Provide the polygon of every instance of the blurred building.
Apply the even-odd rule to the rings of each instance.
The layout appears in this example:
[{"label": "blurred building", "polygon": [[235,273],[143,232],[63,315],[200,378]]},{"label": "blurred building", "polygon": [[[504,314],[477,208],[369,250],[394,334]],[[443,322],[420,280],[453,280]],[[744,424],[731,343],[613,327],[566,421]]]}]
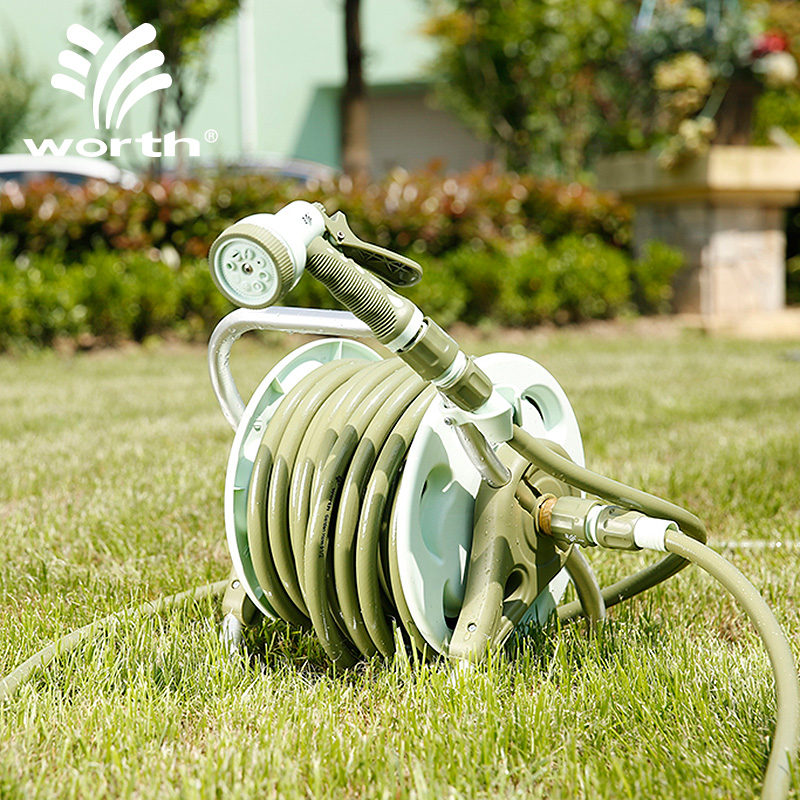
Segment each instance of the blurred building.
[{"label": "blurred building", "polygon": [[[207,56],[208,84],[184,134],[202,141],[202,161],[256,161],[265,156],[307,160],[334,167],[340,166],[339,92],[345,78],[343,0],[304,0],[290,3],[273,0],[245,0],[239,18],[221,27],[210,42]],[[424,4],[417,0],[363,0],[362,25],[366,77],[370,92],[370,133],[373,170],[377,175],[396,165],[412,169],[440,159],[451,169],[462,169],[489,156],[487,148],[449,114],[432,105],[426,68],[434,54],[433,44],[420,32],[425,20]],[[21,4],[0,5],[0,28],[20,44],[29,68],[42,79],[41,98],[53,111],[53,137],[79,139],[98,135],[81,101],[49,86],[49,76],[59,70],[58,53],[67,47],[66,29],[77,21],[105,38],[111,35],[104,26],[111,0],[29,0]],[[142,101],[126,120],[118,135],[134,135],[152,129],[153,104]],[[22,140],[16,150],[27,152]]]}]

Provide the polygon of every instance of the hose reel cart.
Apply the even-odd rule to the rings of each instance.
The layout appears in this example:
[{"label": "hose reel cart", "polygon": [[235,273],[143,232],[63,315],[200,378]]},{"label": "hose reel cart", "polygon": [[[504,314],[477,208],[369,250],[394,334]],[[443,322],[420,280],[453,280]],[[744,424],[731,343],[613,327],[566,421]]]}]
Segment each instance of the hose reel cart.
[{"label": "hose reel cart", "polygon": [[[779,714],[762,796],[783,796],[788,790],[800,726],[800,695],[792,653],[775,617],[745,577],[706,545],[706,528],[693,514],[671,503],[586,470],[578,423],[564,391],[542,365],[517,355],[497,353],[472,359],[432,320],[386,284],[409,286],[421,279],[416,263],[356,238],[341,212],[330,217],[321,205],[295,201],[275,214],[256,214],[232,225],[213,243],[209,256],[214,281],[239,308],[219,324],[208,347],[212,384],[225,417],[236,431],[225,482],[225,524],[236,575],[226,594],[226,630],[233,641],[252,609],[313,631],[334,663],[348,666],[363,656],[390,655],[399,644],[473,663],[504,642],[517,625],[545,620],[558,605],[570,578],[580,599],[557,610],[563,620],[585,615],[594,623],[603,619],[607,607],[653,587],[694,561],[723,583],[744,606],[765,642],[775,671]],[[300,347],[270,370],[245,406],[228,367],[232,346],[245,331],[261,329],[335,336]],[[624,550],[653,550],[664,554],[659,561],[601,590],[583,552],[595,546]],[[306,270],[351,312],[269,308],[296,284]],[[363,340],[374,339],[394,355],[385,358]]]}]

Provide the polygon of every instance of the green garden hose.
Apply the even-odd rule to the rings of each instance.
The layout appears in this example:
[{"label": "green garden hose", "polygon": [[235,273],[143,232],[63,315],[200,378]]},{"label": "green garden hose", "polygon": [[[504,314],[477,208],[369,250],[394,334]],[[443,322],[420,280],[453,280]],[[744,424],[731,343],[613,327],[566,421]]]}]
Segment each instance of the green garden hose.
[{"label": "green garden hose", "polygon": [[787,796],[791,782],[791,765],[796,763],[800,733],[800,691],[793,653],[775,616],[760,594],[738,569],[717,553],[700,542],[678,532],[667,532],[665,540],[666,549],[672,554],[697,564],[723,585],[743,607],[763,641],[768,653],[775,677],[777,715],[772,747],[762,789],[762,800],[776,800]]},{"label": "green garden hose", "polygon": [[[601,590],[594,572],[580,549],[573,547],[566,561],[565,566],[576,592],[581,611],[588,621],[591,630],[606,618],[606,607]],[[578,615],[567,615],[561,610],[568,607],[566,605],[557,608],[558,621],[565,622],[569,621]]]},{"label": "green garden hose", "polygon": [[[301,442],[287,446],[292,467],[266,433],[253,471],[278,471],[284,484],[277,497],[286,498],[286,485],[292,489],[291,505],[298,519],[275,525],[279,542],[264,527],[266,497],[274,498],[271,476],[250,483],[247,531],[252,553],[258,552],[258,574],[267,580],[267,599],[282,603],[293,593],[294,605],[288,609],[303,622],[309,621],[331,657],[342,664],[351,663],[359,653],[392,652],[387,620],[375,609],[391,610],[405,606],[400,585],[391,586],[393,542],[381,533],[395,471],[381,472],[379,509],[367,524],[362,513],[353,535],[355,509],[344,511],[344,548],[337,551],[338,529],[333,521],[344,483],[351,487],[364,506],[369,507],[369,493],[360,494],[369,466],[352,479],[350,464],[373,417],[359,418],[361,405],[381,384],[378,377],[371,390],[363,390],[362,375],[356,372],[352,389],[345,382],[317,407]],[[656,585],[694,561],[715,575],[742,603],[765,641],[776,675],[779,718],[762,796],[771,800],[786,795],[790,779],[788,768],[797,751],[800,703],[792,653],[776,621],[757,591],[731,565],[704,546],[706,531],[698,517],[671,503],[591,472],[555,452],[550,445],[514,424],[510,445],[528,463],[570,487],[613,501],[623,517],[639,511],[662,529],[677,524],[689,536],[668,530],[659,548],[669,553],[658,562],[600,591],[587,563],[575,549],[561,561],[573,576],[580,600],[559,610],[559,618],[569,620],[584,612],[593,623],[603,618],[606,608]],[[321,207],[313,213],[303,207],[312,230],[297,237],[297,249],[307,248],[309,272],[371,329],[376,338],[415,369],[423,380],[435,384],[452,406],[487,421],[500,411],[497,388],[445,333],[358,263],[332,244],[345,241],[349,229],[335,229]],[[473,426],[474,419],[453,416],[452,424],[461,425],[461,444],[489,488],[509,506],[490,518],[503,524],[521,507],[529,512],[535,503],[513,480],[483,436],[494,442],[508,441],[508,435],[489,434]],[[615,540],[613,533],[598,543],[630,549],[653,546],[627,536]],[[401,435],[390,459],[398,471],[409,442]],[[404,401],[423,410],[428,401],[419,387],[403,384],[417,399]],[[385,625],[379,637],[366,617],[377,614]],[[369,463],[381,464],[375,442],[369,441]],[[379,260],[393,274],[392,254],[384,252]],[[345,587],[344,574],[355,575],[356,589]],[[497,543],[491,534],[482,545],[487,554]],[[268,583],[280,571],[284,586]],[[312,237],[322,225],[330,238]],[[588,518],[571,520],[567,526],[587,524]],[[488,505],[486,492],[475,510]],[[349,411],[341,418],[336,415],[349,402]],[[353,413],[360,422],[352,426],[347,415]],[[525,530],[524,535],[534,540],[538,534]],[[515,472],[516,480],[524,482],[523,472]],[[566,507],[576,498],[565,494]],[[468,581],[477,562],[471,560]],[[575,537],[560,546],[574,545]],[[361,590],[362,579],[371,590]],[[212,270],[221,268],[212,258]],[[314,228],[315,213],[322,215]]]},{"label": "green garden hose", "polygon": [[151,616],[189,603],[223,595],[230,584],[225,580],[161,598],[122,612],[117,612],[73,631],[47,646],[18,666],[0,682],[0,703],[11,697],[23,683],[33,674],[36,669],[45,667],[55,659],[76,649],[96,635],[99,631],[111,629],[121,622],[139,616]]}]

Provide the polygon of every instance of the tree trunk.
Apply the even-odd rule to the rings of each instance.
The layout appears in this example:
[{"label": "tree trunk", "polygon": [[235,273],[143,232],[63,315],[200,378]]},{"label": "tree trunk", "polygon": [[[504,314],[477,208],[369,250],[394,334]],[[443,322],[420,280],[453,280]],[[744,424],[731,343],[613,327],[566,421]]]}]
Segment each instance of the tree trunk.
[{"label": "tree trunk", "polygon": [[[163,146],[164,120],[166,112],[165,103],[165,95],[163,91],[157,93],[157,102],[155,120],[155,129],[154,133],[156,138],[162,140]],[[157,181],[161,179],[163,175],[163,167],[161,158],[150,158],[148,161],[148,177]]]},{"label": "tree trunk", "polygon": [[342,95],[341,116],[341,151],[343,172],[357,182],[366,182],[369,178],[370,160],[366,87],[363,72],[363,52],[361,42],[360,13],[360,0],[345,0],[345,32],[347,77]]}]

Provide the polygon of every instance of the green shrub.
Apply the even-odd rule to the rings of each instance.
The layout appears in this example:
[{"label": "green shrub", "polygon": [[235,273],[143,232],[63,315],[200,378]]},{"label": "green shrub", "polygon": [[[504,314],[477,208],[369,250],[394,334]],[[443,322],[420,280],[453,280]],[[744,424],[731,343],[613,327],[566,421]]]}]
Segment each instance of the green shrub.
[{"label": "green shrub", "polygon": [[100,251],[89,255],[82,264],[70,263],[51,255],[0,259],[0,351],[28,346],[50,346],[60,339],[99,341],[109,344],[124,340],[142,341],[148,336],[172,330],[187,336],[206,335],[210,326],[232,308],[213,286],[205,261],[189,261],[176,270],[141,253]]},{"label": "green shrub", "polygon": [[422,282],[402,292],[423,309],[426,314],[436,320],[441,326],[448,327],[459,321],[465,321],[468,304],[474,294],[464,282],[455,278],[445,257],[441,259],[427,258],[421,260],[424,271]]},{"label": "green shrub", "polygon": [[503,283],[499,312],[506,323],[514,325],[532,325],[550,319],[562,324],[567,322],[611,317],[629,307],[631,295],[631,260],[623,251],[605,244],[596,236],[571,234],[560,239],[550,249],[541,245],[530,248],[510,261]]},{"label": "green shrub", "polygon": [[630,273],[631,261],[623,252],[604,243],[596,236],[590,234],[583,237],[572,234],[559,240],[555,249],[555,262],[557,266],[556,285],[561,301],[561,310],[568,315],[569,320],[608,318],[622,311],[628,304],[631,294]]},{"label": "green shrub", "polygon": [[[51,253],[10,257],[9,247],[0,250],[0,351],[27,346],[48,346],[60,339],[108,343],[124,340],[142,341],[149,336],[171,331],[187,339],[204,338],[217,321],[232,308],[214,286],[205,259],[184,259],[178,268],[169,266],[152,253],[99,250],[88,254],[82,263],[70,262]],[[669,279],[682,258],[664,245],[652,245],[642,262],[633,262],[625,252],[602,241],[596,234],[568,235],[550,244],[531,237],[523,247],[480,247],[470,243],[436,258],[424,255],[425,274],[421,283],[404,292],[428,314],[446,327],[459,320],[474,325],[488,320],[499,325],[535,325],[548,320],[561,324],[581,320],[611,317],[632,308],[632,299],[638,295],[656,299],[668,297]],[[306,275],[284,301],[288,305],[329,308],[337,306],[322,284]]]},{"label": "green shrub", "polygon": [[[440,267],[444,275],[448,275],[451,286],[447,293],[460,300],[461,312],[456,319],[469,324],[475,324],[487,319],[495,319],[502,322],[498,317],[502,277],[508,258],[502,251],[494,249],[476,249],[470,244],[446,254],[441,260]],[[420,295],[425,294],[424,286],[420,286]]]},{"label": "green shrub", "polygon": [[191,259],[183,262],[179,270],[171,272],[177,282],[180,301],[177,321],[173,321],[172,328],[185,338],[191,340],[206,339],[209,333],[222,317],[235,308],[221,293],[213,281],[206,259]]},{"label": "green shrub", "polygon": [[787,286],[786,288],[787,302],[791,304],[796,304],[800,303],[800,256],[794,256],[787,261]]},{"label": "green shrub", "polygon": [[676,269],[683,264],[683,255],[661,243],[652,243],[642,261],[633,261],[626,253],[603,242],[599,237],[589,234],[582,236],[571,234],[550,245],[533,240],[517,254],[494,251],[471,252],[467,247],[443,259],[442,264],[448,266],[453,283],[469,290],[460,319],[473,324],[488,319],[502,325],[529,326],[551,321],[561,324],[591,319],[608,318],[634,310],[647,313],[660,309],[651,304],[636,302],[639,297],[668,298],[671,292],[669,282]]},{"label": "green shrub", "polygon": [[669,311],[672,294],[671,281],[677,272],[685,266],[685,258],[682,253],[658,241],[650,241],[645,246],[643,256],[634,263],[633,273],[635,298],[639,309],[646,313],[663,313]]},{"label": "green shrub", "polygon": [[800,143],[800,88],[795,86],[776,90],[767,90],[758,98],[754,123],[753,142],[758,145],[768,145],[773,144],[770,137],[770,130],[775,127],[781,128],[796,141]]},{"label": "green shrub", "polygon": [[533,244],[513,258],[509,258],[502,272],[500,302],[503,317],[506,323],[513,326],[526,325],[534,325],[546,319],[561,321],[556,319],[560,303],[555,277],[557,268],[557,261],[554,253],[540,242]]},{"label": "green shrub", "polygon": [[81,304],[76,280],[68,272],[64,264],[56,259],[44,258],[29,259],[21,257],[15,261],[8,259],[0,260],[0,350],[31,344],[37,346],[49,346],[58,335],[75,338],[84,332],[85,309]]}]

